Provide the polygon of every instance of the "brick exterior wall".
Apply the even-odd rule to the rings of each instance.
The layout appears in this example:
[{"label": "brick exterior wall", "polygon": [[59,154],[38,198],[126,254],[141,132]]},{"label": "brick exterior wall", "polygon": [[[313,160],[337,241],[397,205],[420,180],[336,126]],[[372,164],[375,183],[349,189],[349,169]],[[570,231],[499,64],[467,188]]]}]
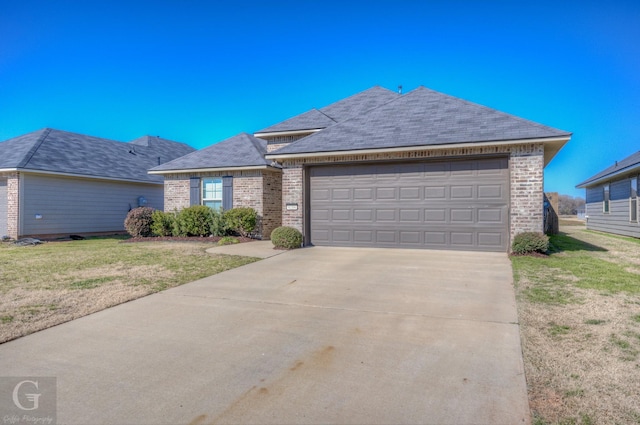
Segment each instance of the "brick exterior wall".
[{"label": "brick exterior wall", "polygon": [[0,176],[7,178],[7,234],[12,238],[17,239],[20,235],[20,224],[19,220],[20,214],[20,204],[19,200],[20,188],[20,182],[21,176],[19,172],[9,172],[7,173],[1,173]]},{"label": "brick exterior wall", "polygon": [[165,192],[164,196],[165,212],[178,211],[190,205],[190,177],[196,178],[233,176],[233,207],[251,207],[257,211],[259,221],[256,236],[260,238],[267,239],[273,229],[281,225],[281,180],[279,171],[263,170],[246,170],[248,171],[185,173],[169,174],[164,176],[164,182]]},{"label": "brick exterior wall", "polygon": [[271,232],[276,228],[282,225],[282,174],[279,172],[269,172],[263,174],[263,209],[262,232],[262,237],[266,239],[270,237]]},{"label": "brick exterior wall", "polygon": [[277,136],[261,137],[262,139],[267,140],[267,153],[274,151],[283,147],[295,141],[307,136],[313,132],[295,135]]},{"label": "brick exterior wall", "polygon": [[543,205],[543,187],[544,149],[542,143],[534,148],[530,149],[514,148],[510,154],[511,206],[510,210],[511,236],[512,240],[516,234],[528,231],[537,232],[542,232],[544,224]]},{"label": "brick exterior wall", "polygon": [[165,176],[164,185],[164,208],[165,212],[170,212],[177,211],[190,206],[190,182],[189,178],[172,178],[176,176]]},{"label": "brick exterior wall", "polygon": [[[301,164],[291,164],[283,167],[282,182],[282,225],[292,227],[297,229],[304,233],[303,228],[304,198],[303,195],[303,188],[304,184],[303,177],[303,169]],[[289,203],[297,204],[297,210],[287,210],[286,205]]]},{"label": "brick exterior wall", "polygon": [[[459,159],[468,156],[502,154],[509,155],[510,179],[510,236],[512,241],[516,234],[527,231],[541,232],[543,228],[543,187],[544,145],[540,143],[503,146],[491,146],[406,152],[351,155],[332,157],[300,158],[283,161],[282,190],[282,225],[294,227],[304,233],[304,198],[302,189],[304,185],[303,166],[330,163],[391,160],[404,159],[454,158]],[[286,211],[286,203],[298,203],[298,210]]]}]

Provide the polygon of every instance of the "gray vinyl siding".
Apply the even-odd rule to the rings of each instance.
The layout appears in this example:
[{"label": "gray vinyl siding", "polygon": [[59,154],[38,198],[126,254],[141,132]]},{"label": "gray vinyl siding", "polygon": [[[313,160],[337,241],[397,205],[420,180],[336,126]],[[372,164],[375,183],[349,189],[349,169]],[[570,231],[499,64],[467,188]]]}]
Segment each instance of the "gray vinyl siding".
[{"label": "gray vinyl siding", "polygon": [[618,181],[612,182],[610,186],[610,198],[612,201],[616,200],[629,199],[631,191],[631,183],[630,179],[626,179]]},{"label": "gray vinyl siding", "polygon": [[7,187],[7,178],[0,178],[0,237],[4,236],[8,234],[8,210]]},{"label": "gray vinyl siding", "polygon": [[24,174],[21,210],[21,235],[36,235],[122,231],[124,230],[124,220],[129,210],[138,206],[138,197],[143,196],[147,201],[146,206],[163,210],[163,185],[134,183],[31,174]]},{"label": "gray vinyl siding", "polygon": [[640,237],[640,224],[637,222],[630,222],[630,195],[631,187],[630,178],[610,182],[610,212],[606,214],[603,211],[602,195],[603,185],[587,189],[587,194],[586,215],[588,216],[587,225],[588,229],[627,236]]}]

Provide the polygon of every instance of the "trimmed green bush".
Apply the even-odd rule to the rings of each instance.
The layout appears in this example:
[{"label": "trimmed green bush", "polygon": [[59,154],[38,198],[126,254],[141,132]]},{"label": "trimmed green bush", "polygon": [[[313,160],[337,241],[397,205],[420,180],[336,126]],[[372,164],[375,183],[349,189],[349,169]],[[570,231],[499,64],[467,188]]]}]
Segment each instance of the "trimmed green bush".
[{"label": "trimmed green bush", "polygon": [[528,254],[536,252],[545,253],[549,247],[549,240],[548,236],[540,232],[523,232],[515,236],[512,245],[512,251],[516,254]]},{"label": "trimmed green bush", "polygon": [[[212,219],[212,209],[203,205],[195,205],[181,210],[176,218],[177,226],[174,227],[174,236],[207,236],[211,233]],[[176,230],[178,234],[176,235]]]},{"label": "trimmed green bush", "polygon": [[151,231],[153,235],[158,236],[172,236],[173,232],[174,224],[176,220],[176,214],[172,213],[166,213],[160,210],[155,210],[152,214],[152,218]]},{"label": "trimmed green bush", "polygon": [[271,236],[271,240],[273,244],[276,248],[293,249],[301,247],[303,241],[303,237],[301,233],[296,229],[291,227],[283,226],[277,228],[272,231]]},{"label": "trimmed green bush", "polygon": [[255,231],[258,218],[257,212],[253,208],[247,207],[237,207],[223,212],[222,216],[227,228],[243,237],[249,237],[251,233]]},{"label": "trimmed green bush", "polygon": [[148,207],[138,207],[130,210],[125,219],[124,224],[126,231],[133,237],[147,237],[151,235],[152,215],[155,209]]}]

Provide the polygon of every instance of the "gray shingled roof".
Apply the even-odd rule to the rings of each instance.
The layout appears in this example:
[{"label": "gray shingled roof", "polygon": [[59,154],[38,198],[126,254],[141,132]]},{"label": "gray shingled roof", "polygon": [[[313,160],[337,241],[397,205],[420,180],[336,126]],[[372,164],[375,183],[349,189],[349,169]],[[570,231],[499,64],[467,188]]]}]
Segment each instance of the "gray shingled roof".
[{"label": "gray shingled roof", "polygon": [[412,91],[370,111],[357,115],[324,130],[296,141],[272,153],[274,155],[404,147],[511,140],[559,137],[569,137],[571,133],[546,126],[422,87]]},{"label": "gray shingled roof", "polygon": [[130,143],[121,142],[53,129],[47,128],[0,142],[0,169],[16,169],[30,171],[44,171],[56,173],[80,175],[90,177],[107,178],[158,183],[163,181],[162,177],[147,174],[148,169],[161,163],[180,157],[194,151],[189,145],[147,135]]},{"label": "gray shingled roof", "polygon": [[589,178],[576,186],[578,188],[584,188],[597,183],[605,179],[610,176],[617,175],[622,173],[640,171],[640,151],[639,151],[627,157],[602,171]]},{"label": "gray shingled roof", "polygon": [[374,87],[351,96],[329,105],[320,109],[314,109],[259,131],[255,134],[301,130],[323,129],[349,118],[380,106],[395,99],[400,96],[399,94],[379,86]]},{"label": "gray shingled roof", "polygon": [[265,159],[266,149],[267,144],[266,140],[258,138],[246,133],[242,133],[208,147],[156,167],[150,170],[154,172],[159,171],[191,170],[198,169],[225,168],[256,166],[267,166],[272,162]]}]

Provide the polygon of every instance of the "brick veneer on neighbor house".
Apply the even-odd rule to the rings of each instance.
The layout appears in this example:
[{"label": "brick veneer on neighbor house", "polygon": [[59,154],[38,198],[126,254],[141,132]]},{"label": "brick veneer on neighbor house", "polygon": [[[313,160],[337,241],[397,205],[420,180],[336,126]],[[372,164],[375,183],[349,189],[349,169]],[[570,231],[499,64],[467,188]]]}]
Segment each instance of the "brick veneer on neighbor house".
[{"label": "brick veneer on neighbor house", "polygon": [[[304,184],[303,166],[328,163],[393,160],[397,159],[444,158],[450,157],[461,158],[477,155],[508,155],[510,172],[510,234],[511,240],[518,233],[529,231],[541,232],[543,228],[543,183],[544,149],[543,143],[502,146],[489,146],[473,148],[430,150],[358,155],[349,155],[333,157],[304,158],[284,161],[282,179],[282,225],[294,227],[303,232],[305,206],[302,188]],[[298,203],[298,210],[286,210],[286,203]]]},{"label": "brick veneer on neighbor house", "polygon": [[201,178],[231,176],[233,177],[233,207],[250,207],[256,210],[259,216],[258,237],[268,239],[274,228],[281,226],[281,186],[280,171],[245,170],[247,171],[233,171],[166,174],[164,185],[164,208],[166,212],[178,211],[190,205],[190,178],[195,177]]},{"label": "brick veneer on neighbor house", "polygon": [[19,199],[20,177],[20,172],[9,172],[7,173],[0,173],[0,177],[7,178],[7,235],[12,238],[17,239],[19,235]]}]

